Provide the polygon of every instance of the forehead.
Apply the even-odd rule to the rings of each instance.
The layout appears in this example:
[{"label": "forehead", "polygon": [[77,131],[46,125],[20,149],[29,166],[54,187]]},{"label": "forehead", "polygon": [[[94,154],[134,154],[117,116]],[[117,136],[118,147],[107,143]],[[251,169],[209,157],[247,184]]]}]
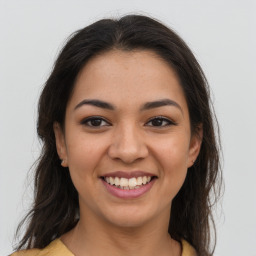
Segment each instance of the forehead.
[{"label": "forehead", "polygon": [[73,94],[70,101],[74,104],[86,98],[94,98],[106,100],[120,105],[125,102],[127,104],[133,106],[139,104],[143,101],[150,101],[158,99],[169,98],[177,101],[186,108],[186,101],[178,77],[169,64],[152,51],[146,50],[127,51],[117,50],[113,50],[97,56],[91,59],[80,72],[76,81]]}]

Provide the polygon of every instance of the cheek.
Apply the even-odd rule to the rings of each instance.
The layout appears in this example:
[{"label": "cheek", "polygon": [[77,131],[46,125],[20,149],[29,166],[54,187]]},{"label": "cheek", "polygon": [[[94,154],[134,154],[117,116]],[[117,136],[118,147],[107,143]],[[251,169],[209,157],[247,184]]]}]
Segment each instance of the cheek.
[{"label": "cheek", "polygon": [[105,151],[104,144],[101,138],[91,138],[81,133],[80,136],[73,136],[67,139],[68,162],[69,168],[71,173],[74,177],[74,179],[76,175],[78,179],[89,176],[97,178],[97,174],[95,170],[99,164]]},{"label": "cheek", "polygon": [[69,140],[73,142],[67,145],[68,150],[69,148],[68,155],[68,162],[70,174],[73,183],[75,187],[78,192],[80,200],[84,200],[82,201],[87,203],[85,204],[91,205],[92,209],[94,207],[91,198],[97,198],[97,195],[95,193],[97,186],[99,186],[99,181],[98,177],[97,168],[101,161],[102,155],[104,151],[102,144],[95,143],[95,139],[91,140],[84,138],[80,136],[80,137],[75,140]]},{"label": "cheek", "polygon": [[187,166],[189,143],[189,139],[186,138],[186,136],[177,136],[172,139],[167,139],[162,143],[158,143],[158,147],[154,149],[157,155],[158,163],[159,163],[160,177],[163,183],[163,196],[167,196],[172,200],[175,195],[177,194],[185,180],[187,173]]},{"label": "cheek", "polygon": [[159,164],[161,162],[164,167],[173,171],[176,169],[181,169],[185,168],[186,169],[189,153],[189,137],[183,134],[173,134],[175,135],[168,136],[152,143],[152,149],[159,160]]}]

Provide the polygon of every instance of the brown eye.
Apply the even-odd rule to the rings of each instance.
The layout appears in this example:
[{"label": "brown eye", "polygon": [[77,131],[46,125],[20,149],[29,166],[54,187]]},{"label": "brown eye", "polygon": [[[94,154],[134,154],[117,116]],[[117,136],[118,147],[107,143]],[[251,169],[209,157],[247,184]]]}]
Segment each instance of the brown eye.
[{"label": "brown eye", "polygon": [[81,123],[81,124],[91,127],[97,127],[108,126],[110,125],[107,121],[100,117],[91,117],[84,119]]},{"label": "brown eye", "polygon": [[156,118],[152,118],[148,123],[147,121],[147,125],[155,127],[163,127],[173,125],[177,125],[174,122],[166,118],[162,117],[154,117]]}]

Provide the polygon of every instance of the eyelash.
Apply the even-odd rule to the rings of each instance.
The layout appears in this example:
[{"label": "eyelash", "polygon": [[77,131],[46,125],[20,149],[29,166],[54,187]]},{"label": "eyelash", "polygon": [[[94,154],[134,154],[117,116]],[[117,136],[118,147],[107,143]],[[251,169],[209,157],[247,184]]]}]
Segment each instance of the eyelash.
[{"label": "eyelash", "polygon": [[162,126],[161,124],[160,126],[156,125],[155,126],[151,125],[153,127],[164,127],[173,125],[177,125],[178,124],[173,121],[165,117],[161,116],[156,116],[152,118],[146,123],[149,124],[147,123],[152,122],[156,120],[160,120],[162,122],[166,122],[168,123]]},{"label": "eyelash", "polygon": [[[82,120],[81,124],[89,127],[98,128],[105,126],[111,126],[111,124],[103,118],[99,116],[92,116],[94,117],[89,117],[83,120]],[[164,127],[174,125],[178,125],[175,122],[165,117],[161,116],[156,116],[152,118],[151,118],[146,124],[157,120],[162,122],[166,122],[168,124],[162,125],[150,125],[148,126],[155,127]],[[88,123],[91,122],[95,121],[95,120],[106,123],[106,125],[94,125]]]},{"label": "eyelash", "polygon": [[87,126],[91,127],[96,128],[102,127],[102,125],[98,126],[96,124],[96,126],[91,124],[90,126],[88,123],[96,120],[100,120],[102,123],[102,121],[106,123],[108,125],[103,125],[106,126],[111,126],[110,123],[103,118],[99,116],[92,116],[94,117],[89,117],[83,120],[82,120],[81,124]]}]

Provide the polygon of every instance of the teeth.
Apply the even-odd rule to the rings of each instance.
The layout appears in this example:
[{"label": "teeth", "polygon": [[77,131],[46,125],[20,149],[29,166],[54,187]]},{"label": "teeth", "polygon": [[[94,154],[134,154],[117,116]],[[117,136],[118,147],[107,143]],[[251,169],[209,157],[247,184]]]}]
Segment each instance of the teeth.
[{"label": "teeth", "polygon": [[128,186],[128,179],[124,178],[121,178],[120,181],[120,186],[125,187],[123,186]]},{"label": "teeth", "polygon": [[110,184],[113,185],[114,185],[114,178],[112,177],[110,177]]},{"label": "teeth", "polygon": [[128,184],[129,182],[129,186],[131,189],[134,188],[137,184],[137,179],[136,178],[133,178],[129,179],[129,180]]},{"label": "teeth", "polygon": [[150,182],[151,181],[151,177],[149,176],[145,176],[136,178],[135,177],[128,179],[121,177],[123,178],[115,177],[105,177],[105,180],[108,184],[117,186],[118,187],[125,190],[132,189],[136,189],[141,187],[141,186],[146,184]]},{"label": "teeth", "polygon": [[115,185],[118,186],[120,185],[120,179],[117,177],[115,177],[114,182]]},{"label": "teeth", "polygon": [[143,178],[142,177],[138,177],[137,180],[137,184],[135,184],[139,186],[143,184]]}]

